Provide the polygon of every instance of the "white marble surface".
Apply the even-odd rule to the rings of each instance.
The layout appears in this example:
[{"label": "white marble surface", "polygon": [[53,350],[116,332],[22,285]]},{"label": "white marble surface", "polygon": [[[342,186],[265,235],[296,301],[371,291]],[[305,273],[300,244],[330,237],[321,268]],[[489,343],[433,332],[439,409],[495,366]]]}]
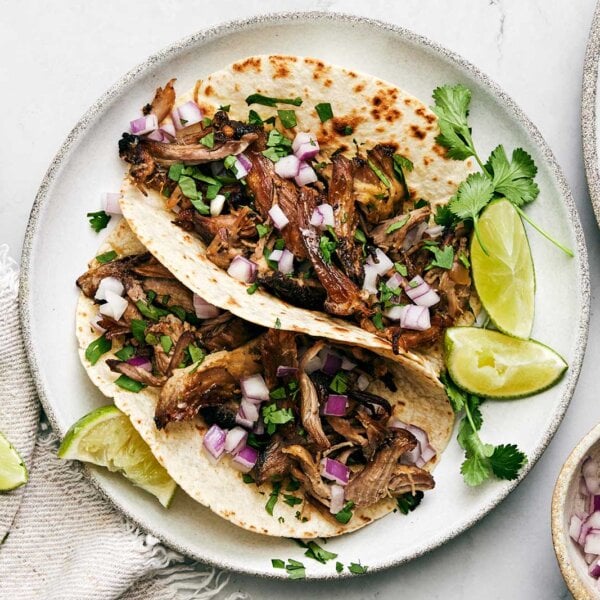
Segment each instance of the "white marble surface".
[{"label": "white marble surface", "polygon": [[594,369],[600,359],[600,320],[594,308],[599,288],[600,238],[588,198],[581,154],[580,123],[581,74],[585,47],[595,0],[372,0],[368,2],[323,0],[294,1],[222,0],[209,2],[165,0],[81,2],[69,1],[50,3],[40,0],[0,0],[0,108],[3,142],[0,148],[0,243],[7,242],[18,259],[29,210],[46,167],[76,120],[109,85],[150,53],[197,30],[231,18],[285,10],[324,10],[350,12],[386,20],[421,33],[463,55],[496,80],[528,113],[552,147],[570,183],[583,222],[589,250],[592,279],[592,317],[588,349],[577,391],[560,429],[541,460],[518,489],[477,526],[440,549],[405,566],[376,575],[336,583],[274,582],[233,575],[232,584],[258,598],[389,599],[409,594],[412,599],[458,598],[512,599],[516,600],[568,598],[552,550],[549,520],[551,492],[560,467],[574,444],[600,419],[600,406]]}]

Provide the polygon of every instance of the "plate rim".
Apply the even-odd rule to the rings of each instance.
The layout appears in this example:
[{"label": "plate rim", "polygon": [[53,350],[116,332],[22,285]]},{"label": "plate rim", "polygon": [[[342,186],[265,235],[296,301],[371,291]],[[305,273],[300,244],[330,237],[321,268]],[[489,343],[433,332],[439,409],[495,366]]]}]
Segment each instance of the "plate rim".
[{"label": "plate rim", "polygon": [[596,122],[599,117],[597,91],[600,56],[600,1],[596,7],[591,25],[586,48],[583,71],[582,84],[581,115],[581,131],[584,163],[589,195],[598,225],[600,226],[600,167],[597,147]]},{"label": "plate rim", "polygon": [[[261,24],[290,23],[297,21],[315,21],[357,23],[393,33],[405,41],[429,51],[441,58],[454,64],[488,90],[491,94],[527,132],[549,166],[566,208],[577,246],[577,267],[582,300],[573,359],[566,380],[565,390],[539,445],[534,450],[518,478],[508,483],[467,521],[463,522],[429,544],[401,558],[384,560],[369,569],[369,573],[379,572],[408,562],[444,544],[473,526],[504,500],[524,479],[541,456],[558,429],[575,390],[585,353],[589,331],[590,295],[589,266],[584,235],[574,200],[566,179],[552,151],[536,126],[510,96],[494,81],[477,67],[458,54],[422,35],[400,26],[376,19],[335,11],[285,11],[267,13],[246,18],[229,20],[198,31],[175,42],[156,52],[124,74],[97,99],[76,123],[55,155],[43,178],[33,203],[26,229],[22,252],[19,303],[20,322],[31,371],[38,395],[50,424],[61,438],[63,434],[44,386],[39,366],[33,348],[32,334],[29,326],[31,311],[29,295],[33,246],[40,227],[40,213],[48,201],[48,193],[77,144],[95,120],[96,114],[108,106],[121,89],[132,83],[150,67],[165,61],[198,42],[213,40],[225,34],[248,29]],[[269,579],[286,579],[285,574],[248,568],[207,557],[181,545],[179,541],[154,530],[142,515],[135,516],[126,505],[110,495],[93,469],[85,465],[84,470],[89,479],[102,496],[130,520],[171,548],[198,561],[228,570]],[[335,580],[353,576],[349,573],[331,574],[307,574],[307,580]]]}]

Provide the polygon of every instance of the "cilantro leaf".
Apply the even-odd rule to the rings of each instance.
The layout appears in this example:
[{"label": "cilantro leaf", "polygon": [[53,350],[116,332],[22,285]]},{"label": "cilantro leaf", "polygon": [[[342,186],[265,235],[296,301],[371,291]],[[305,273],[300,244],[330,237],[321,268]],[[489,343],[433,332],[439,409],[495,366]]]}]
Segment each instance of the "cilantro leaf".
[{"label": "cilantro leaf", "polygon": [[410,216],[411,215],[407,215],[403,218],[402,218],[388,226],[388,227],[385,231],[385,233],[389,235],[390,234],[403,227],[408,223]]},{"label": "cilantro leaf", "polygon": [[424,496],[423,491],[416,491],[414,494],[410,492],[403,494],[396,499],[398,508],[402,514],[406,515],[410,512],[416,509],[422,500]]},{"label": "cilantro leaf", "polygon": [[491,476],[491,469],[487,460],[483,457],[477,455],[473,455],[465,459],[461,466],[461,473],[468,486],[478,486]]},{"label": "cilantro leaf", "polygon": [[537,167],[529,154],[520,148],[514,150],[510,162],[508,159],[503,146],[499,145],[491,154],[484,168],[492,179],[496,194],[505,197],[516,206],[521,206],[535,200],[539,193],[539,188],[533,179],[537,173]]},{"label": "cilantro leaf", "polygon": [[381,181],[386,188],[390,188],[391,184],[389,180],[385,174],[371,159],[367,159],[367,163],[370,168]]},{"label": "cilantro leaf", "polygon": [[306,575],[305,570],[305,566],[299,561],[289,558],[288,563],[285,568],[288,575],[290,579],[303,579]]},{"label": "cilantro leaf", "polygon": [[284,424],[294,420],[294,415],[292,409],[288,408],[284,408],[278,409],[276,403],[272,403],[266,406],[263,406],[262,413],[267,432],[270,436],[274,434],[278,425]]},{"label": "cilantro leaf", "polygon": [[320,547],[316,542],[310,541],[307,545],[308,548],[304,554],[304,555],[317,561],[323,564],[330,560],[337,558],[337,554],[327,551]]},{"label": "cilantro leaf", "polygon": [[302,499],[290,494],[285,494],[284,497],[284,503],[285,503],[292,507],[298,504],[302,504]]},{"label": "cilantro leaf", "polygon": [[361,563],[356,563],[352,562],[348,567],[348,569],[351,573],[356,574],[364,574],[368,571],[368,567],[360,564]]},{"label": "cilantro leaf", "polygon": [[319,242],[319,246],[324,262],[330,264],[332,259],[332,255],[337,247],[337,243],[335,240],[331,240],[327,235],[322,235]]},{"label": "cilantro leaf", "polygon": [[247,105],[256,104],[273,107],[279,104],[290,104],[296,106],[300,106],[302,103],[302,99],[298,97],[291,99],[271,97],[265,96],[256,92],[255,94],[252,94],[245,99]]},{"label": "cilantro leaf", "polygon": [[450,244],[441,249],[436,246],[428,246],[427,249],[434,254],[434,260],[426,267],[426,271],[434,267],[439,267],[448,270],[452,268],[454,260],[454,249]]},{"label": "cilantro leaf", "polygon": [[354,506],[354,502],[349,501],[344,505],[343,509],[334,515],[337,521],[343,524],[347,524],[353,516],[352,509]]},{"label": "cilantro leaf", "polygon": [[284,569],[285,567],[285,561],[278,559],[273,559],[271,560],[273,568],[277,568]]},{"label": "cilantro leaf", "polygon": [[91,212],[86,215],[88,217],[91,228],[97,233],[103,229],[106,228],[112,217],[102,210],[97,212]]},{"label": "cilantro leaf", "polygon": [[333,118],[333,113],[332,108],[330,103],[320,103],[315,106],[315,109],[319,118],[322,123]]},{"label": "cilantro leaf", "polygon": [[108,251],[108,252],[98,255],[95,257],[97,261],[101,264],[105,264],[112,261],[116,258],[117,258],[117,253],[114,251]]},{"label": "cilantro leaf", "polygon": [[336,572],[341,573],[343,570],[344,566],[342,562],[337,561],[336,564]]},{"label": "cilantro leaf", "polygon": [[200,143],[211,150],[214,146],[215,142],[214,136],[214,132],[210,132],[210,133],[206,135],[202,138],[200,139]]},{"label": "cilantro leaf", "polygon": [[296,114],[294,110],[278,110],[277,112],[281,122],[284,128],[289,129],[297,126],[297,119]]},{"label": "cilantro leaf", "polygon": [[515,480],[519,471],[527,462],[527,458],[525,454],[519,450],[515,444],[503,445],[496,446],[493,453],[490,457],[490,465],[497,478],[508,480]]},{"label": "cilantro leaf", "polygon": [[85,358],[89,361],[91,365],[95,365],[98,361],[102,355],[111,350],[112,345],[112,341],[106,338],[104,334],[102,336],[96,339],[89,344],[85,351]]},{"label": "cilantro leaf", "polygon": [[441,205],[437,207],[436,212],[434,216],[434,220],[437,225],[441,225],[445,227],[450,227],[454,225],[457,220],[457,218],[449,207],[448,205]]},{"label": "cilantro leaf", "polygon": [[273,511],[274,507],[277,502],[279,493],[281,486],[281,482],[274,482],[272,485],[272,491],[266,504],[265,507],[266,512],[273,517]]}]

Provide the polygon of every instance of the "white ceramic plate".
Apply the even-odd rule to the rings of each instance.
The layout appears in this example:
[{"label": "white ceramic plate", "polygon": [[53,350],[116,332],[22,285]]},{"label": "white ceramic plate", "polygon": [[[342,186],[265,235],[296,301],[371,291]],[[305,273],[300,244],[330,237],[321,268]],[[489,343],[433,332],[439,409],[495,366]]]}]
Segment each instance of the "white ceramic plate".
[{"label": "white ceramic plate", "polygon": [[[76,354],[74,316],[77,293],[74,283],[102,238],[90,230],[84,213],[98,209],[101,191],[118,190],[124,168],[117,155],[117,139],[158,85],[175,76],[180,90],[190,88],[198,78],[246,55],[265,53],[316,54],[328,61],[387,79],[426,101],[439,84],[462,82],[473,90],[472,119],[475,139],[483,156],[501,141],[509,148],[522,146],[531,152],[539,168],[540,197],[527,211],[539,223],[576,251],[576,258],[569,259],[535,233],[530,235],[537,276],[537,311],[533,336],[558,350],[571,367],[559,386],[533,398],[508,402],[488,402],[483,408],[485,420],[482,435],[492,443],[517,443],[530,457],[523,478],[545,448],[559,424],[573,392],[585,348],[588,322],[589,287],[586,252],[580,226],[569,190],[549,148],[529,120],[500,89],[465,61],[423,38],[389,25],[344,15],[308,13],[270,16],[226,25],[195,35],[157,54],[125,76],[92,107],[71,134],[48,171],[32,211],[23,256],[22,319],[28,351],[40,396],[55,429],[63,435],[75,419],[108,401],[89,383]],[[476,489],[467,488],[458,472],[463,457],[455,441],[451,443],[436,471],[436,488],[409,517],[394,513],[360,531],[329,542],[327,546],[344,564],[359,560],[374,571],[412,559],[461,533],[497,505],[519,483],[493,481]],[[247,573],[285,577],[285,571],[271,569],[271,558],[297,557],[307,564],[307,577],[337,577],[334,566],[304,559],[302,551],[289,540],[264,537],[236,528],[180,493],[169,511],[119,477],[91,468],[91,477],[110,499],[131,518],[171,546],[198,559]]]}]

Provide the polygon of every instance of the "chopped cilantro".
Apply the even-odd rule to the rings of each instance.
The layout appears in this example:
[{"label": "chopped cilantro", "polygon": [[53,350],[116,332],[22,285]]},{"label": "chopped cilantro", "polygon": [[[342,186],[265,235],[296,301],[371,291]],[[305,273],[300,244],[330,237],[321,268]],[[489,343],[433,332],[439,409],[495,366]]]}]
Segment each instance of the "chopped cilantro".
[{"label": "chopped cilantro", "polygon": [[274,326],[277,329],[281,329],[281,321],[279,317],[277,317],[275,321]]},{"label": "chopped cilantro", "polygon": [[249,286],[246,290],[247,294],[251,295],[255,293],[257,290],[259,286],[259,282],[255,282]]},{"label": "chopped cilantro", "polygon": [[104,264],[108,263],[112,261],[117,257],[117,253],[114,251],[109,251],[107,252],[96,256],[96,261],[100,263],[100,264]]},{"label": "chopped cilantro", "polygon": [[353,563],[353,562],[348,566],[348,570],[352,573],[358,575],[367,573],[368,567],[364,566],[359,563]]},{"label": "chopped cilantro", "polygon": [[262,407],[262,414],[268,435],[274,435],[278,425],[284,424],[294,420],[294,416],[293,411],[289,408],[284,408],[278,409],[276,403],[272,403]]},{"label": "chopped cilantro", "polygon": [[281,146],[287,148],[291,148],[293,142],[276,129],[274,129],[269,132],[269,135],[267,141],[267,146],[272,147]]},{"label": "chopped cilantro", "polygon": [[343,524],[347,524],[353,516],[352,509],[354,506],[354,502],[350,501],[344,505],[342,510],[335,514],[335,519],[339,522]]},{"label": "chopped cilantro", "polygon": [[295,516],[296,519],[301,521],[302,522],[307,522],[309,518],[302,516],[300,511],[296,511]]},{"label": "chopped cilantro", "polygon": [[359,227],[355,231],[354,235],[354,239],[359,242],[363,244],[365,244],[367,241],[365,234]]},{"label": "chopped cilantro", "polygon": [[408,223],[410,217],[411,216],[407,215],[405,217],[393,223],[389,226],[388,227],[385,232],[386,234],[390,234],[400,229],[405,226],[407,222]]},{"label": "chopped cilantro", "polygon": [[326,235],[321,235],[319,243],[319,247],[324,261],[328,264],[330,264],[332,259],[332,255],[335,251],[337,247],[337,242],[331,239]]},{"label": "chopped cilantro", "polygon": [[214,146],[215,142],[214,137],[214,132],[210,132],[210,133],[206,135],[202,138],[200,139],[200,143],[211,150]]},{"label": "chopped cilantro", "polygon": [[452,211],[447,205],[441,205],[437,207],[436,212],[434,216],[434,220],[437,225],[441,225],[445,227],[450,227],[454,225],[457,220],[457,218]]},{"label": "chopped cilantro", "polygon": [[297,121],[296,114],[294,110],[278,110],[277,112],[281,122],[284,128],[289,129],[294,127],[297,125]]},{"label": "chopped cilantro", "polygon": [[120,349],[119,351],[115,352],[115,356],[116,356],[122,361],[127,361],[135,355],[135,349],[132,345],[127,345]]},{"label": "chopped cilantro", "polygon": [[173,342],[170,336],[166,335],[162,335],[161,337],[160,335],[160,343],[162,348],[166,354],[168,354],[173,346]]},{"label": "chopped cilantro", "polygon": [[273,568],[285,569],[285,561],[278,559],[271,559],[271,561]]},{"label": "chopped cilantro", "polygon": [[204,117],[201,122],[203,127],[205,128],[211,125],[212,123],[212,119],[208,117]]},{"label": "chopped cilantro", "polygon": [[270,97],[257,93],[247,96],[246,101],[247,105],[256,104],[273,107],[279,104],[290,104],[296,106],[300,106],[302,103],[302,99],[299,97],[293,98],[291,99]]},{"label": "chopped cilantro", "polygon": [[102,210],[103,211],[93,212],[87,213],[91,228],[97,233],[103,229],[106,228],[111,218],[106,212]]},{"label": "chopped cilantro", "polygon": [[269,515],[273,516],[273,510],[276,503],[277,502],[281,484],[280,482],[274,482],[272,485],[272,490],[268,500],[265,506],[265,510]]},{"label": "chopped cilantro", "polygon": [[330,389],[338,394],[343,394],[347,391],[348,387],[348,382],[347,375],[342,371],[338,371],[332,380],[330,384]]},{"label": "chopped cilantro", "polygon": [[351,135],[354,133],[354,129],[349,125],[346,125],[342,128],[341,133],[341,134],[347,136],[347,135]]},{"label": "chopped cilantro", "polygon": [[257,233],[258,231],[259,238],[262,238],[269,234],[271,230],[271,226],[263,224],[260,223],[256,225]]},{"label": "chopped cilantro", "polygon": [[307,548],[306,552],[303,554],[307,557],[315,560],[325,565],[327,561],[335,559],[338,555],[334,553],[327,551],[322,548],[314,541],[310,541],[306,546]]},{"label": "chopped cilantro", "polygon": [[223,106],[219,106],[218,110],[220,111],[229,112],[230,110],[230,105],[221,105]]},{"label": "chopped cilantro", "polygon": [[144,320],[136,319],[132,319],[130,325],[131,331],[133,335],[139,342],[144,343],[145,341],[145,331],[148,325],[148,323]]},{"label": "chopped cilantro", "polygon": [[102,336],[96,339],[90,343],[86,349],[85,354],[86,359],[90,362],[91,365],[95,365],[98,361],[102,355],[111,350],[112,346],[112,341],[107,339],[103,334]]},{"label": "chopped cilantro", "polygon": [[330,103],[320,103],[315,106],[315,109],[319,118],[322,123],[327,121],[333,118],[333,113],[332,108]]},{"label": "chopped cilantro", "polygon": [[461,251],[458,255],[458,259],[465,268],[469,269],[470,267],[470,262],[468,257],[464,251]]},{"label": "chopped cilantro", "polygon": [[338,561],[336,563],[336,572],[340,573],[343,571],[344,567],[343,563],[342,563]]},{"label": "chopped cilantro", "polygon": [[193,343],[188,346],[187,351],[191,359],[192,363],[200,363],[205,359],[206,353],[195,344]]},{"label": "chopped cilantro", "polygon": [[185,167],[185,166],[182,162],[172,164],[169,168],[168,175],[169,179],[173,180],[178,182],[180,178]]},{"label": "chopped cilantro", "polygon": [[420,503],[424,495],[422,491],[416,491],[415,494],[408,492],[400,496],[396,499],[398,508],[402,514],[406,515],[410,512],[416,509]]},{"label": "chopped cilantro", "polygon": [[285,494],[284,497],[284,502],[290,506],[292,507],[298,504],[302,503],[302,499],[295,496],[289,494]]},{"label": "chopped cilantro", "polygon": [[439,267],[448,270],[452,268],[454,259],[454,248],[450,245],[440,248],[436,246],[430,245],[426,248],[434,254],[434,258],[430,264],[425,269],[426,271],[434,267]]},{"label": "chopped cilantro", "polygon": [[389,180],[380,168],[371,160],[367,158],[367,163],[368,165],[381,181],[386,188],[390,188],[391,184]]},{"label": "chopped cilantro", "polygon": [[408,276],[408,271],[406,266],[400,262],[396,262],[395,264],[394,262],[394,267],[395,271],[404,277]]},{"label": "chopped cilantro", "polygon": [[384,330],[385,328],[383,322],[383,317],[382,313],[379,311],[373,315],[372,319],[371,319],[373,323],[378,330]]},{"label": "chopped cilantro", "polygon": [[259,125],[263,125],[263,121],[259,114],[255,111],[250,109],[248,119],[249,124]]},{"label": "chopped cilantro", "polygon": [[250,484],[255,483],[255,482],[254,478],[250,475],[246,473],[247,474],[243,474],[242,479],[245,484]]},{"label": "chopped cilantro", "polygon": [[293,559],[289,558],[286,567],[286,571],[290,579],[301,579],[306,576],[304,564],[300,562]]},{"label": "chopped cilantro", "polygon": [[124,389],[131,392],[137,393],[145,387],[145,385],[137,381],[136,381],[125,375],[121,375],[116,381],[115,379],[115,384]]},{"label": "chopped cilantro", "polygon": [[276,162],[288,154],[287,150],[283,148],[279,147],[271,147],[261,152],[264,156],[270,160],[275,163]]},{"label": "chopped cilantro", "polygon": [[415,209],[422,208],[428,206],[429,206],[429,202],[423,199],[419,199],[416,203],[415,201],[414,207]]},{"label": "chopped cilantro", "polygon": [[405,176],[405,171],[411,172],[414,167],[412,162],[407,158],[399,154],[395,154],[393,158],[393,167],[396,178],[399,182],[403,188],[405,198],[409,198],[410,196]]},{"label": "chopped cilantro", "polygon": [[290,479],[286,487],[286,491],[297,491],[300,487],[300,483],[296,480],[294,478],[290,478]]},{"label": "chopped cilantro", "polygon": [[285,388],[286,387],[280,386],[270,391],[269,396],[272,399],[276,400],[281,399],[285,399],[287,395],[287,393]]}]

